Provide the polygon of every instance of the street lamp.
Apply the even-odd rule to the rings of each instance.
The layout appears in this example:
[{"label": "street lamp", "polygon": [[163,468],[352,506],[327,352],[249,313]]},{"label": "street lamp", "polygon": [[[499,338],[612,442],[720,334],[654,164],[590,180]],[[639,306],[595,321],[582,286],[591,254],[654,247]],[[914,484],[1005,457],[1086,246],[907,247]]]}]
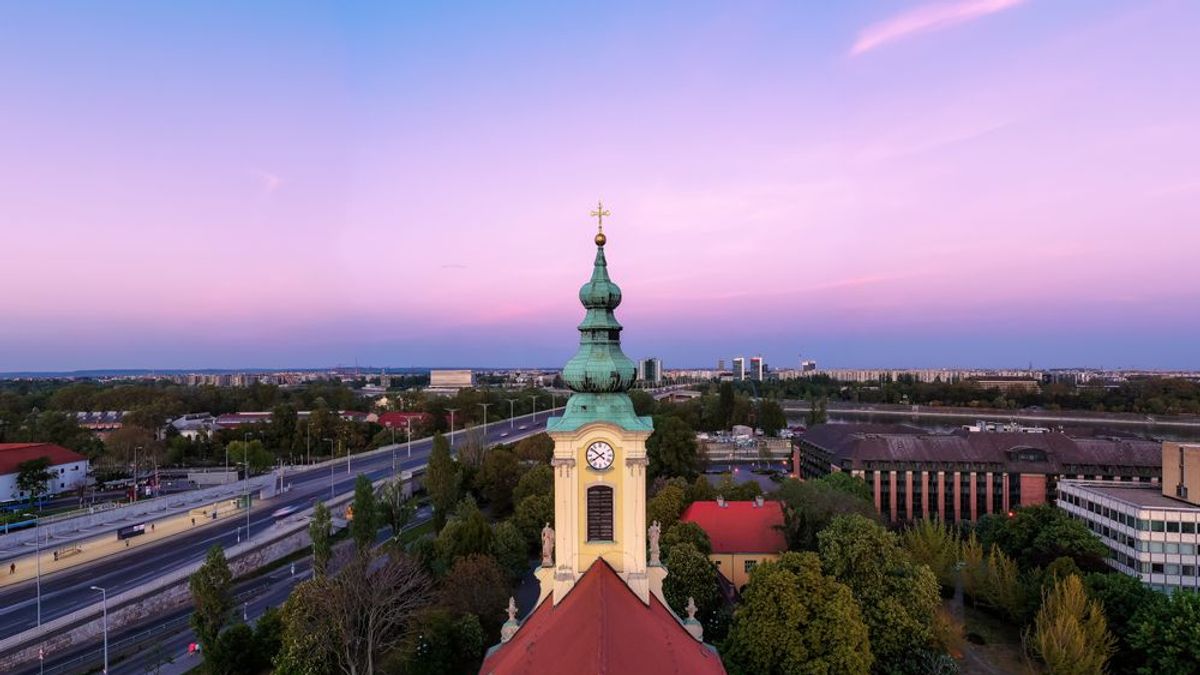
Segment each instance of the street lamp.
[{"label": "street lamp", "polygon": [[37,610],[37,618],[36,625],[40,627],[41,621],[41,603],[40,580],[40,545],[41,541],[40,516],[32,513],[24,514],[35,519],[35,548],[36,578],[37,598],[36,602]]},{"label": "street lamp", "polygon": [[450,413],[450,446],[453,450],[454,442],[454,415],[459,409],[449,409],[449,407],[446,411]]},{"label": "street lamp", "polygon": [[133,501],[138,501],[138,496],[137,469],[138,465],[137,458],[138,451],[143,449],[143,446],[136,446],[134,450],[133,457]]},{"label": "street lamp", "polygon": [[407,454],[408,458],[411,458],[412,443],[411,428],[411,423],[412,419],[406,416],[405,420],[406,424],[407,438]]},{"label": "street lamp", "polygon": [[107,619],[107,612],[106,589],[98,586],[93,585],[89,589],[102,592],[103,625],[104,661],[103,673],[108,674],[108,642]]},{"label": "street lamp", "polygon": [[331,492],[330,497],[331,501],[334,497],[334,455],[334,441],[330,438],[322,439],[330,443],[331,460],[330,461],[330,478],[331,476],[330,489]]},{"label": "street lamp", "polygon": [[492,403],[481,403],[479,404],[483,409],[484,413],[483,418],[483,429],[485,448],[487,441],[487,435],[488,421],[487,412]]},{"label": "street lamp", "polygon": [[249,473],[250,465],[247,457],[244,463],[245,469],[244,492],[246,507],[246,539],[249,540],[251,532],[250,530],[251,524],[250,515],[251,506],[249,492]]},{"label": "street lamp", "polygon": [[396,475],[396,455],[395,428],[394,423],[390,425],[392,440],[391,446],[392,467],[393,479]]},{"label": "street lamp", "polygon": [[515,429],[515,410],[514,406],[517,399],[506,399],[510,406],[510,430]]},{"label": "street lamp", "polygon": [[542,398],[538,396],[530,396],[532,403],[532,409],[533,423],[536,424],[536,405],[539,398]]}]

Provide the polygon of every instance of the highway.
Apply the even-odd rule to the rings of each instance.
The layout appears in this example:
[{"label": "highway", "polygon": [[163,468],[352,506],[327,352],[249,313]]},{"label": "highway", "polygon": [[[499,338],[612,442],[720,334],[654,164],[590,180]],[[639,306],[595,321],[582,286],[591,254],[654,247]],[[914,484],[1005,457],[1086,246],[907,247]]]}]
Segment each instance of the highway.
[{"label": "highway", "polygon": [[[245,516],[221,520],[178,536],[50,575],[43,575],[41,581],[41,617],[44,622],[97,602],[100,594],[89,589],[93,585],[106,588],[109,598],[202,558],[214,543],[228,548],[245,536]],[[332,489],[336,494],[352,491],[357,475],[364,474],[376,481],[392,473],[392,452],[379,452],[369,456],[351,456],[349,473],[343,462],[333,464],[332,481],[330,468],[297,469],[285,476],[284,482],[290,490],[257,504],[251,512],[250,531],[254,535],[272,526],[275,522],[270,513],[285,506],[307,507],[317,500],[328,500]],[[0,593],[0,638],[5,638],[36,626],[36,583],[30,582],[3,589]],[[508,420],[488,424],[487,444],[505,443],[544,430],[547,415],[557,411],[541,411],[515,419],[517,428],[511,428]],[[423,465],[431,449],[432,439],[413,440],[410,459],[404,442],[385,448],[395,448],[397,472]],[[466,429],[455,432],[455,443],[463,442]]]}]

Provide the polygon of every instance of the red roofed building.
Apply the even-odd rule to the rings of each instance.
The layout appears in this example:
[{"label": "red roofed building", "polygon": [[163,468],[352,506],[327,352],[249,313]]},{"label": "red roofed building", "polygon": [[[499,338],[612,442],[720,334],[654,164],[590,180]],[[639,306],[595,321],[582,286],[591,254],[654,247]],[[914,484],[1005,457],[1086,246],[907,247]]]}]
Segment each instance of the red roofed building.
[{"label": "red roofed building", "polygon": [[386,428],[406,429],[409,424],[415,427],[422,425],[428,425],[433,422],[433,418],[431,414],[424,412],[407,412],[393,411],[379,414],[378,419],[378,423]]},{"label": "red roofed building", "polygon": [[722,661],[714,649],[693,637],[675,615],[653,593],[647,607],[604,559],[597,559],[559,604],[545,600],[522,623],[511,639],[490,652],[480,670],[481,675],[499,675],[512,673],[563,674],[619,673],[623,675],[678,673],[697,675],[725,673]]},{"label": "red roofed building", "polygon": [[711,541],[713,551],[710,558],[717,566],[723,576],[739,589],[749,582],[749,571],[762,562],[778,558],[779,554],[787,550],[786,538],[783,532],[784,516],[781,503],[774,501],[765,501],[759,498],[753,501],[700,501],[692,503],[681,516],[681,521],[697,523],[707,533]]},{"label": "red roofed building", "polygon": [[49,460],[49,470],[54,477],[47,482],[47,494],[56,494],[76,489],[86,484],[89,465],[89,460],[81,454],[57,445],[45,443],[1,443],[0,448],[0,501],[14,501],[28,498],[28,493],[19,489],[17,482],[20,465],[27,461],[45,457]]}]

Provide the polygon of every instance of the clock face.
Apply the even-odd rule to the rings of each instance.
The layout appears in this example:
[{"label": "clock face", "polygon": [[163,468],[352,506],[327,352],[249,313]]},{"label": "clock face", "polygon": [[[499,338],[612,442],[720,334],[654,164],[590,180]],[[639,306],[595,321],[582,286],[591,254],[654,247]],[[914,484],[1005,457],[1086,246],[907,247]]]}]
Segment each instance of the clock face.
[{"label": "clock face", "polygon": [[590,445],[586,451],[586,459],[589,466],[596,470],[604,470],[611,466],[615,457],[614,449],[608,443],[601,441],[597,441]]}]

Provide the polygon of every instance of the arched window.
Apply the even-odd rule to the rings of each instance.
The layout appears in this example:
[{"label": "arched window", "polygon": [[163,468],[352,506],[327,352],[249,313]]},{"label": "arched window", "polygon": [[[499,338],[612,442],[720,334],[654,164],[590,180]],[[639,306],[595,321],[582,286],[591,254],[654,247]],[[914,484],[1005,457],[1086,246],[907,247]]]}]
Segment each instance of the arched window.
[{"label": "arched window", "polygon": [[595,485],[587,489],[587,541],[614,541],[613,514],[613,488],[605,485]]}]

